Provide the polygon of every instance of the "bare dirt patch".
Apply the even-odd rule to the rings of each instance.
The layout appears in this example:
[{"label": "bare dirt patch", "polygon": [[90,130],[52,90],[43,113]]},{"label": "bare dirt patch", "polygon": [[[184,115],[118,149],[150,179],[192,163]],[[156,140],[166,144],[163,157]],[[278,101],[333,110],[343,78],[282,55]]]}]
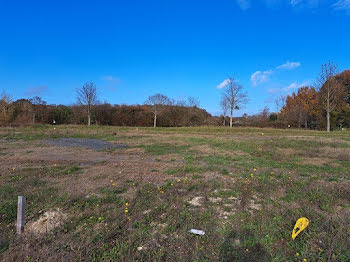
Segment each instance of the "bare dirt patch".
[{"label": "bare dirt patch", "polygon": [[200,152],[201,153],[203,153],[205,155],[217,154],[221,151],[219,149],[215,148],[213,148],[209,145],[200,145],[198,146],[193,146],[193,149]]},{"label": "bare dirt patch", "polygon": [[283,156],[290,156],[296,154],[298,151],[294,149],[290,148],[279,148],[278,150],[279,154],[281,154]]},{"label": "bare dirt patch", "polygon": [[[73,195],[86,195],[95,192],[100,188],[105,187],[109,187],[118,189],[122,188],[127,181],[133,181],[141,184],[149,182],[159,184],[170,178],[168,174],[164,174],[164,170],[174,166],[174,163],[170,163],[158,162],[151,159],[133,158],[126,157],[124,160],[119,157],[112,157],[102,164],[94,165],[83,169],[83,173],[75,175],[74,179],[75,183],[71,183],[72,177],[68,175],[64,177],[50,178],[50,181],[56,183],[61,192],[66,192]],[[137,191],[129,191],[125,194],[132,199],[135,195]]]},{"label": "bare dirt patch", "polygon": [[331,159],[318,157],[313,157],[311,158],[303,158],[301,162],[303,164],[312,165],[321,166],[327,164],[329,164],[331,161]]},{"label": "bare dirt patch", "polygon": [[322,149],[323,155],[331,156],[333,158],[342,161],[350,161],[350,148],[343,148],[327,147],[323,147]]},{"label": "bare dirt patch", "polygon": [[[119,149],[115,151],[105,152],[106,151],[99,152],[87,148],[44,145],[40,142],[19,141],[8,144],[7,149],[11,154],[0,157],[0,174],[11,172],[14,167],[17,173],[22,169],[27,168],[55,167],[64,166],[77,166],[81,168],[78,174],[71,175],[47,176],[44,175],[43,179],[59,189],[60,194],[68,193],[70,195],[75,196],[88,195],[92,193],[98,193],[98,188],[106,186],[120,188],[128,181],[138,182],[140,184],[148,182],[159,184],[171,178],[166,172],[169,168],[177,166],[179,158],[172,155],[152,156],[143,154],[144,149],[137,150]],[[137,191],[129,189],[125,194],[128,198],[134,198]],[[116,181],[112,184],[110,180]],[[172,162],[173,157],[176,161]],[[74,178],[74,183],[71,182]]]},{"label": "bare dirt patch", "polygon": [[37,234],[47,233],[58,227],[59,227],[64,224],[64,222],[68,219],[68,215],[58,209],[54,211],[48,211],[46,212],[36,221],[28,223],[26,227],[28,231],[29,232]]},{"label": "bare dirt patch", "polygon": [[134,155],[143,154],[145,153],[145,149],[143,148],[129,148],[125,150],[126,155],[127,154]]},{"label": "bare dirt patch", "polygon": [[304,136],[282,136],[285,138],[289,138],[301,140],[306,140],[319,141],[325,143],[323,142],[337,143],[350,144],[350,141],[347,141],[343,139],[339,138],[329,138],[325,137],[311,136],[306,136],[302,135]]}]

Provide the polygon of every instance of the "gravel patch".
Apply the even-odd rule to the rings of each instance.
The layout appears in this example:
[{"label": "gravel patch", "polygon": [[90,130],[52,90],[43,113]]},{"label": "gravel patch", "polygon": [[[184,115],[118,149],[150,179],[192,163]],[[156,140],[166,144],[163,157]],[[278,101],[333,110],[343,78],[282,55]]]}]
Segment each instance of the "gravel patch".
[{"label": "gravel patch", "polygon": [[43,143],[52,145],[57,146],[78,147],[82,147],[87,148],[98,151],[99,150],[107,149],[120,148],[127,148],[127,145],[123,144],[115,144],[105,141],[97,139],[92,139],[72,138],[60,138],[58,139],[42,140]]},{"label": "gravel patch", "polygon": [[9,139],[4,138],[0,139],[1,144],[2,142],[5,143],[15,142],[17,141],[13,139]]}]

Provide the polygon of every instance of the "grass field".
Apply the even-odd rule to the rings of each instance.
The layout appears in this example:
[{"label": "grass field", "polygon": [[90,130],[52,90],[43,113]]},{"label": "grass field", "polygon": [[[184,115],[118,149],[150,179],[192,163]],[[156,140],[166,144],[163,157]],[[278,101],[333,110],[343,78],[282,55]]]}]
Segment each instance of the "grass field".
[{"label": "grass field", "polygon": [[[350,261],[350,131],[341,131],[329,133],[316,131],[245,128],[213,128],[204,127],[182,128],[132,128],[116,127],[38,126],[22,128],[0,128],[0,259],[4,261],[241,261]],[[127,148],[110,149],[95,151],[86,148],[60,147],[43,143],[42,139],[55,139],[61,137],[92,138],[127,145]],[[27,223],[25,235],[17,239],[15,232],[17,195],[24,195],[27,199]],[[290,236],[296,220],[301,217],[307,217],[311,223],[294,241]],[[205,230],[205,236],[194,235],[188,232],[191,228]]]}]

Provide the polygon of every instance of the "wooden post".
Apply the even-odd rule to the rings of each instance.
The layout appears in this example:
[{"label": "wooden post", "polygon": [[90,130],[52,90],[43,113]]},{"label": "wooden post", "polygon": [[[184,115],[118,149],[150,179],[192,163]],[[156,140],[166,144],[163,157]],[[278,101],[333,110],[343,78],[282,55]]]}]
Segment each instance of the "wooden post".
[{"label": "wooden post", "polygon": [[26,200],[24,196],[18,196],[18,200],[17,217],[17,234],[21,234],[24,232],[25,220],[25,212]]}]

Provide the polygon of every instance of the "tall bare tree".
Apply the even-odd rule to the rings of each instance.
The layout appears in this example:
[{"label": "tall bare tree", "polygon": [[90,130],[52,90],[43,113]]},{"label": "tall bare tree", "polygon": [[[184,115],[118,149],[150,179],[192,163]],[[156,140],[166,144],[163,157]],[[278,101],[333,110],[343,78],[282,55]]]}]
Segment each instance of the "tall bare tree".
[{"label": "tall bare tree", "polygon": [[97,89],[96,85],[92,82],[86,82],[81,88],[76,89],[77,95],[77,100],[78,104],[85,106],[87,111],[88,122],[88,126],[92,125],[91,124],[91,118],[92,110],[93,106],[97,104],[98,103],[97,94]]},{"label": "tall bare tree", "polygon": [[170,104],[171,100],[165,95],[161,94],[158,93],[149,97],[145,103],[146,105],[150,105],[152,107],[152,111],[154,116],[154,127],[156,127],[157,123],[157,117],[159,112],[164,105],[166,105]]},{"label": "tall bare tree", "polygon": [[228,102],[226,98],[227,97],[223,95],[221,96],[220,105],[223,115],[224,119],[223,120],[223,126],[226,126],[226,120],[227,112],[229,108]]},{"label": "tall bare tree", "polygon": [[285,95],[281,95],[275,99],[276,111],[277,115],[285,105],[286,101],[286,97]]},{"label": "tall bare tree", "polygon": [[226,81],[223,94],[222,95],[227,102],[229,110],[230,110],[230,128],[232,128],[233,120],[233,112],[236,108],[238,110],[239,108],[247,102],[247,94],[243,92],[243,87],[237,83],[236,82],[234,77],[229,77]]},{"label": "tall bare tree", "polygon": [[337,65],[329,61],[328,63],[321,65],[321,70],[318,78],[316,83],[319,91],[319,96],[322,107],[326,112],[327,126],[327,132],[330,132],[331,125],[330,122],[330,115],[337,107],[341,101],[343,93],[343,90],[339,84],[335,76],[337,75],[338,69]]}]

